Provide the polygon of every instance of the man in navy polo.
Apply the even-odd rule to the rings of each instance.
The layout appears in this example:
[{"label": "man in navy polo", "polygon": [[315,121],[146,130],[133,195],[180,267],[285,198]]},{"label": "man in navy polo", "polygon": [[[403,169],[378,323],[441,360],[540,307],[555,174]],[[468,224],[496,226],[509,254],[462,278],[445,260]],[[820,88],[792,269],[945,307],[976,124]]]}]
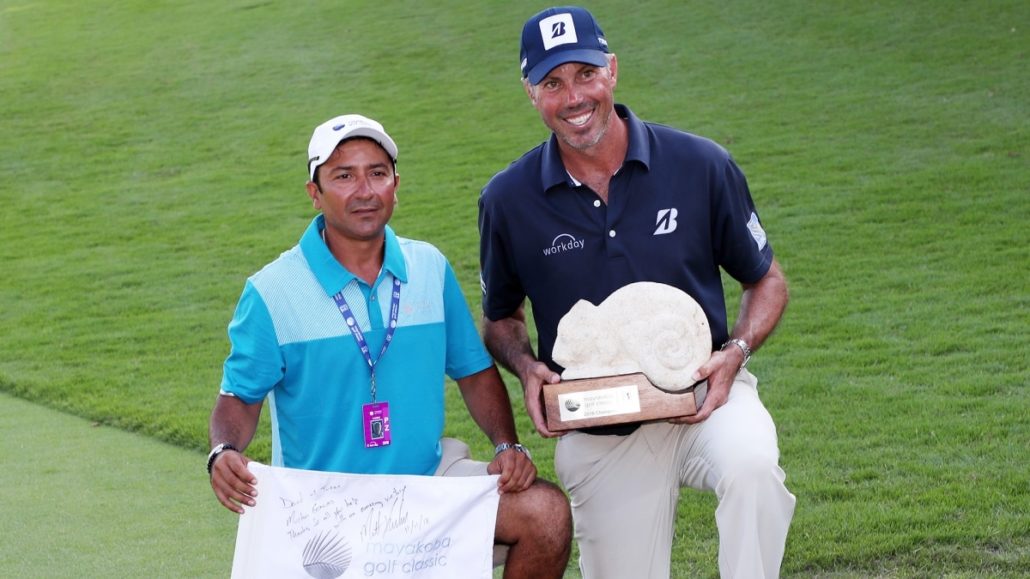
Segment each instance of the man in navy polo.
[{"label": "man in navy polo", "polygon": [[[757,394],[757,379],[743,366],[776,327],[788,301],[786,281],[766,236],[742,172],[724,149],[707,139],[638,119],[630,109],[613,101],[619,65],[593,15],[579,7],[546,9],[527,20],[522,33],[521,60],[524,89],[553,136],[490,179],[480,198],[481,267],[485,342],[496,359],[521,379],[528,413],[542,436],[558,436],[546,427],[541,396],[543,383],[557,383],[561,368],[550,358],[560,318],[581,298],[597,304],[617,289],[638,281],[659,282],[681,288],[701,304],[713,333],[712,355],[693,378],[708,381],[707,397],[696,415],[655,423],[622,425],[569,432],[557,442],[555,468],[571,498],[584,578],[668,577],[678,491],[682,486],[715,492],[718,498],[719,568],[723,577],[777,577],[796,500],[785,487],[774,423]],[[720,271],[724,271],[742,285],[741,309],[729,330]],[[536,355],[529,342],[523,301],[531,301],[538,337]]]}]

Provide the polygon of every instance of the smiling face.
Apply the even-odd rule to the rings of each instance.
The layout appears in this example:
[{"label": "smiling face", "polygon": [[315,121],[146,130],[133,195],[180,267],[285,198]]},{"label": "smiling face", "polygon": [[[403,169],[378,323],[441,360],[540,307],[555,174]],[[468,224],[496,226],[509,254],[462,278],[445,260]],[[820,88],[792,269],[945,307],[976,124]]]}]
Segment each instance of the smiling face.
[{"label": "smiling face", "polygon": [[617,76],[617,61],[611,55],[609,67],[605,68],[588,64],[571,62],[559,66],[550,71],[539,84],[526,86],[528,96],[544,122],[564,145],[579,150],[590,149],[602,141],[614,116],[614,92]]},{"label": "smiling face", "polygon": [[328,233],[335,238],[350,241],[375,241],[383,238],[385,227],[391,217],[397,200],[396,191],[400,182],[388,153],[377,143],[367,138],[356,138],[345,141],[338,145],[328,160],[317,169],[318,183],[312,182],[307,183],[307,190],[315,208],[323,212]]}]

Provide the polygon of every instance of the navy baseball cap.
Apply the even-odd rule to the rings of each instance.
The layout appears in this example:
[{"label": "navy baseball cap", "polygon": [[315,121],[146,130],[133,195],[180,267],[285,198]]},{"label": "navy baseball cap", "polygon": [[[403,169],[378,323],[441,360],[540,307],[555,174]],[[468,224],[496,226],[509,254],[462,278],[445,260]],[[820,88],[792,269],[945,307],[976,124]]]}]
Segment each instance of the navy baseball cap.
[{"label": "navy baseball cap", "polygon": [[555,67],[568,62],[580,62],[602,67],[607,65],[608,45],[603,32],[590,12],[581,7],[570,6],[549,8],[534,15],[525,23],[522,34],[520,54],[522,76],[535,86]]}]

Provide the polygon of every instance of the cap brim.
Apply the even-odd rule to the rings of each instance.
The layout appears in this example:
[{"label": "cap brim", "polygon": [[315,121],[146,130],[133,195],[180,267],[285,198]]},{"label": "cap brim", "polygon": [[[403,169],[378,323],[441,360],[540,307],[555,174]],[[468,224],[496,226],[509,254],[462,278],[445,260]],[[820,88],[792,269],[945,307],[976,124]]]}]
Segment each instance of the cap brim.
[{"label": "cap brim", "polygon": [[342,141],[353,138],[359,137],[363,137],[371,139],[379,144],[387,153],[392,161],[396,162],[398,153],[397,146],[390,136],[371,127],[358,127],[348,131],[341,133],[340,138],[330,146],[327,142],[323,149],[319,151],[319,163],[309,166],[309,176],[312,181],[318,168],[327,161]]},{"label": "cap brim", "polygon": [[[395,143],[387,134],[370,127],[358,127],[344,136],[341,140],[357,137],[366,137],[371,139],[380,144],[388,154],[392,160],[396,161],[398,151]],[[340,145],[338,140],[336,146]]]},{"label": "cap brim", "polygon": [[608,65],[607,53],[593,49],[574,49],[555,53],[544,59],[528,71],[527,78],[530,83],[535,85],[542,81],[552,69],[569,62],[578,62],[603,67]]}]

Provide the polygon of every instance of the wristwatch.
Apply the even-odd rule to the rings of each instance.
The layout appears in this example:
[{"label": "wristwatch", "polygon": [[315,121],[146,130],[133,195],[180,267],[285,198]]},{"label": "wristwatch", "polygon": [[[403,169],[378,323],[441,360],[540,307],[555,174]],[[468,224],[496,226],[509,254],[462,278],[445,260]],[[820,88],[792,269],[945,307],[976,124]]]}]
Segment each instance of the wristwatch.
[{"label": "wristwatch", "polygon": [[524,446],[518,443],[514,443],[503,442],[505,443],[498,444],[495,448],[495,457],[501,453],[509,449],[513,449],[527,456],[532,461],[532,457],[530,451]]},{"label": "wristwatch", "polygon": [[752,351],[747,342],[739,338],[733,338],[724,343],[720,349],[721,350],[725,350],[727,346],[732,345],[730,344],[737,346],[744,353],[744,359],[740,366],[741,369],[745,367],[750,359]]},{"label": "wristwatch", "polygon": [[239,450],[231,444],[223,442],[215,446],[208,455],[207,464],[207,471],[209,475],[211,475],[212,467],[214,462],[220,453],[229,450],[240,452]]}]

